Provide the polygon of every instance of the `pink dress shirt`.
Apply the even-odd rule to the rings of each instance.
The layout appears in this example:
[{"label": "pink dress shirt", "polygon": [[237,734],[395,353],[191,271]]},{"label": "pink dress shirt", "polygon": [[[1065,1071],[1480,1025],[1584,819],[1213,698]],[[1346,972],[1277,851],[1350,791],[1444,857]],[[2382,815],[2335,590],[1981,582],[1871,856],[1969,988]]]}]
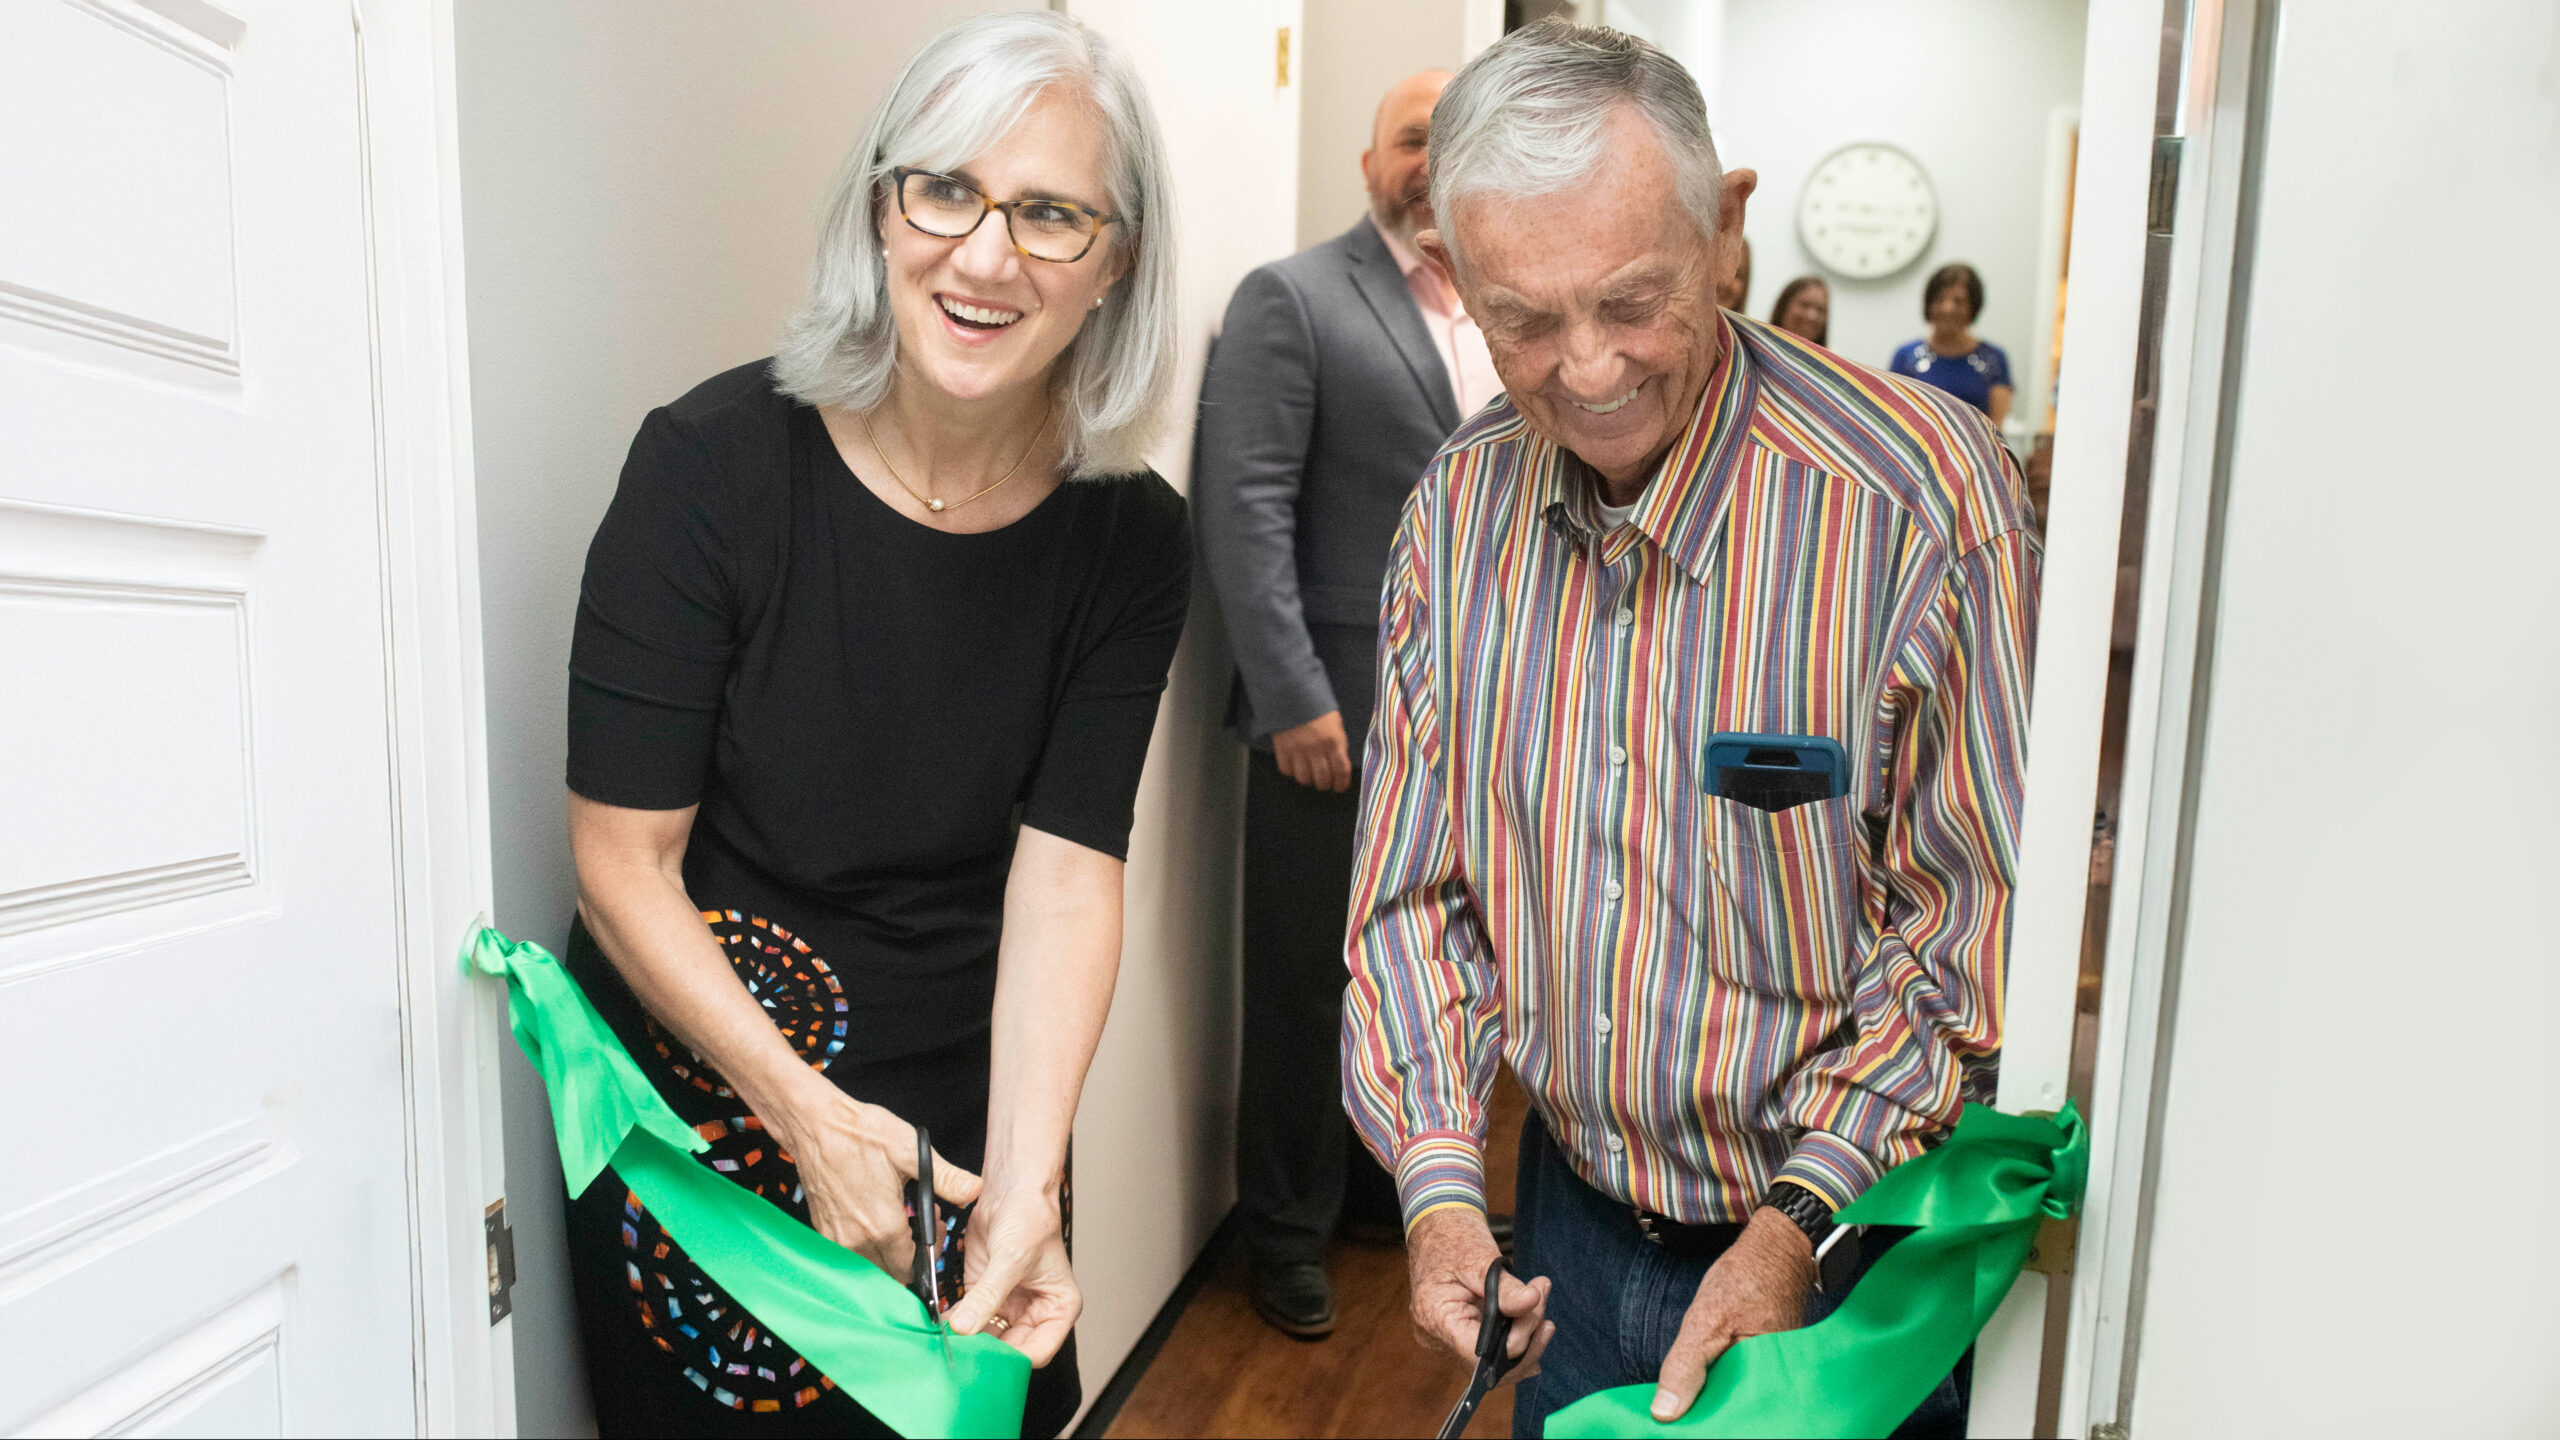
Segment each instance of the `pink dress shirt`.
[{"label": "pink dress shirt", "polygon": [[1504,391],[1479,327],[1467,314],[1454,288],[1420,255],[1371,217],[1370,222],[1384,241],[1416,301],[1451,382],[1461,417],[1469,416]]}]

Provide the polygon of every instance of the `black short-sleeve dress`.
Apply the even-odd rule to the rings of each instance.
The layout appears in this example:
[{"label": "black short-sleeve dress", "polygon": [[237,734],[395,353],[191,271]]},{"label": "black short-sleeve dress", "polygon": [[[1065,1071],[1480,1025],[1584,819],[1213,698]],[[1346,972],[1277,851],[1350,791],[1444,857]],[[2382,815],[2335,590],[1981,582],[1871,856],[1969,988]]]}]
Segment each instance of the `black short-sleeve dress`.
[{"label": "black short-sleeve dress", "polygon": [[[815,410],[778,392],[764,363],[724,373],[645,419],[587,559],[570,666],[568,786],[600,803],[651,810],[699,805],[683,866],[687,890],[739,973],[801,1055],[851,1095],[928,1126],[938,1151],[973,1171],[983,1163],[991,1019],[1003,894],[1018,825],[1124,857],[1142,762],[1189,598],[1189,542],[1181,498],[1154,473],[1062,484],[1018,522],[985,534],[947,534],[902,517],[848,471]],[[606,1435],[888,1433],[704,1277],[610,1171],[569,1207],[570,1251],[600,1427]],[[566,963],[662,1095],[712,1143],[701,1161],[807,1219],[797,1174],[714,1070],[649,1015],[581,925],[573,927]],[[1072,1345],[1034,1378],[1024,1434],[1055,1434],[1080,1400]]]}]

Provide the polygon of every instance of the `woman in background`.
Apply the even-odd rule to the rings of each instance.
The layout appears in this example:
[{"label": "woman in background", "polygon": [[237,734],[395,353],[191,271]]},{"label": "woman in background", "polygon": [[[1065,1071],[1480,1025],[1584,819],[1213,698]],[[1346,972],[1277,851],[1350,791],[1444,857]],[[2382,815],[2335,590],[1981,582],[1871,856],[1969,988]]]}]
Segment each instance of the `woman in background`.
[{"label": "woman in background", "polygon": [[1896,374],[1912,377],[1966,401],[1987,414],[1996,429],[2005,423],[2014,394],[2008,358],[1999,347],[1976,339],[1969,329],[1984,308],[1982,279],[1972,267],[1959,261],[1940,268],[1927,280],[1923,297],[1924,316],[1931,327],[1928,337],[1910,342],[1895,351],[1889,369]]},{"label": "woman in background", "polygon": [[1817,345],[1827,345],[1829,294],[1826,281],[1820,275],[1808,274],[1792,279],[1779,293],[1770,316],[1773,325]]},{"label": "woman in background", "polygon": [[[917,1126],[929,1129],[936,1195],[971,1211],[944,1282],[954,1331],[996,1334],[1034,1362],[1023,1434],[1057,1434],[1081,1401],[1070,1338],[1082,1304],[1068,1252],[1066,1144],[1115,984],[1133,797],[1190,591],[1184,502],[1142,459],[1174,384],[1173,280],[1163,146],[1133,67],[1090,29],[1045,10],[968,20],[926,44],[891,89],[832,192],[809,297],[775,358],[718,375],[645,419],[587,559],[570,668],[568,807],[580,899],[565,962],[659,1094],[711,1143],[699,1161],[903,1279],[914,1252],[902,1188],[918,1171]],[[569,1250],[601,1434],[780,1436],[890,1433],[841,1388],[876,1377],[820,1374],[706,1275],[610,1170],[569,1207]]]}]

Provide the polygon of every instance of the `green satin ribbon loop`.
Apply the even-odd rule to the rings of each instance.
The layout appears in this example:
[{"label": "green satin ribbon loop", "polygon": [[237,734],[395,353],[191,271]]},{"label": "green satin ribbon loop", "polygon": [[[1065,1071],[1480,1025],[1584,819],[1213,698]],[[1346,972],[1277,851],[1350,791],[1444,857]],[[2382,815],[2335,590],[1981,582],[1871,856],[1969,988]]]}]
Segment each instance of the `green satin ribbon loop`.
[{"label": "green satin ribbon loop", "polygon": [[1888,1435],[1946,1376],[2012,1288],[2044,1218],[2067,1218],[2077,1206],[2087,1179],[2088,1138],[2076,1109],[2068,1104],[2057,1117],[2017,1116],[1968,1105],[1947,1142],[1891,1171],[1839,1215],[1842,1223],[1918,1227],[1873,1264],[1835,1313],[1809,1328],[1741,1340],[1712,1366],[1699,1398],[1682,1419],[1665,1425],[1649,1415],[1655,1385],[1625,1386],[1591,1395],[1554,1413],[1544,1429],[1550,1437],[1879,1437]]},{"label": "green satin ribbon loop", "polygon": [[867,1259],[824,1238],[765,1199],[686,1158],[709,1147],[656,1093],[566,970],[543,948],[483,928],[466,956],[469,968],[507,981],[511,1028],[548,1088],[568,1189],[578,1195],[609,1164],[706,1275],[855,1400],[903,1436],[1018,1437],[1031,1366],[1022,1353],[986,1335],[948,1336],[948,1350],[919,1299]]}]

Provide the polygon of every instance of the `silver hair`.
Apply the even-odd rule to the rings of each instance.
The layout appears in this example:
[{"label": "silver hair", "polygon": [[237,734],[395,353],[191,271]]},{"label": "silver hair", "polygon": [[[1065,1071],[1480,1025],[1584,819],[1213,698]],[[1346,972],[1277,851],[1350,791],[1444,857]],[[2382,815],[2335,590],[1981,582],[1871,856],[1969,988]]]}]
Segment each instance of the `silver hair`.
[{"label": "silver hair", "polygon": [[1133,65],[1097,32],[1066,16],[1046,11],[1010,11],[973,18],[940,33],[909,61],[840,171],[825,208],[819,249],[805,303],[787,324],[774,366],[783,391],[812,404],[868,411],[885,400],[895,374],[899,344],[877,224],[895,166],[948,170],[979,156],[1013,129],[1047,87],[1064,84],[1090,102],[1105,124],[1107,204],[1123,223],[1106,229],[1107,243],[1132,247],[1129,268],[1064,353],[1060,419],[1070,470],[1079,479],[1144,469],[1148,447],[1161,435],[1178,356],[1170,172],[1156,120]]},{"label": "silver hair", "polygon": [[1455,219],[1459,202],[1480,194],[1523,196],[1551,194],[1585,182],[1605,163],[1605,123],[1616,106],[1631,105],[1652,125],[1675,169],[1680,201],[1708,236],[1715,233],[1723,181],[1701,93],[1686,68],[1645,40],[1606,27],[1585,27],[1552,17],[1512,32],[1469,61],[1447,85],[1432,114],[1430,142],[1430,200],[1452,258],[1459,256]]}]

